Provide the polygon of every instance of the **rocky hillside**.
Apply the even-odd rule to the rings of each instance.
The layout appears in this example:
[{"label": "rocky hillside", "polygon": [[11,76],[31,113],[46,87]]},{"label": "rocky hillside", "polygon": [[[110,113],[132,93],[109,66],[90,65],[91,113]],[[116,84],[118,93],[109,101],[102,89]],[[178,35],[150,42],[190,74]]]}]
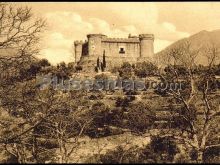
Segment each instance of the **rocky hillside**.
[{"label": "rocky hillside", "polygon": [[[180,47],[180,46],[183,42],[188,41],[191,45],[192,49],[195,50],[200,49],[200,52],[197,59],[196,60],[198,64],[202,64],[205,65],[207,64],[207,60],[205,56],[205,55],[207,48],[213,46],[213,45],[220,50],[220,30],[209,31],[203,30],[205,31],[200,31],[200,32],[190,36],[190,37],[179,40],[175,42],[163,50],[156,54],[156,57],[160,59],[158,60],[161,61],[163,56],[171,51],[171,49]],[[219,55],[220,57],[220,54]],[[219,61],[220,63],[220,60]]]}]

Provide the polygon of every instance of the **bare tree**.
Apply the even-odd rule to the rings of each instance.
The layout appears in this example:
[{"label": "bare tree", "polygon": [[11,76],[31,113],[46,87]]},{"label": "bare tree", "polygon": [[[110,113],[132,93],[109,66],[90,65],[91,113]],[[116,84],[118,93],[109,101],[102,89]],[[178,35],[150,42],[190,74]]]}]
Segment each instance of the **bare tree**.
[{"label": "bare tree", "polygon": [[[39,105],[46,104],[39,97],[34,99],[35,93],[38,89],[34,87],[34,82],[33,80],[23,83],[18,80],[20,72],[23,69],[34,60],[34,56],[38,53],[39,49],[38,44],[41,36],[40,35],[43,31],[46,24],[44,20],[40,18],[34,18],[31,8],[27,7],[19,6],[14,3],[0,3],[0,52],[1,50],[0,63],[1,78],[0,87],[0,105],[2,107],[2,112],[8,113],[8,119],[1,115],[1,119],[4,118],[1,122],[1,129],[0,131],[2,135],[0,141],[4,146],[6,151],[18,158],[18,162],[23,163],[27,162],[28,156],[26,151],[30,149],[31,144],[27,144],[31,136],[30,135],[34,128],[42,122],[43,118],[49,114],[47,113],[41,113],[44,115],[36,115],[36,109],[38,108],[30,104],[34,102]],[[47,110],[50,104],[52,102],[47,102]]]},{"label": "bare tree", "polygon": [[11,3],[1,3],[0,6],[0,48],[2,49],[9,48],[16,49],[17,53],[21,54],[23,53],[27,53],[31,54],[35,53],[37,49],[33,47],[37,44],[40,38],[39,35],[42,31],[45,26],[45,21],[40,18],[34,20],[33,18],[33,14],[31,8],[27,7],[17,7],[15,4]]},{"label": "bare tree", "polygon": [[62,100],[58,100],[58,102],[54,102],[57,106],[55,111],[54,112],[50,117],[46,118],[45,122],[43,123],[43,127],[47,127],[49,133],[48,137],[52,137],[57,140],[58,146],[58,151],[59,163],[69,163],[71,157],[74,152],[76,152],[79,146],[80,142],[78,141],[79,139],[84,133],[87,128],[91,123],[93,119],[92,117],[88,117],[88,118],[82,116],[82,112],[76,108],[75,107],[77,103],[72,100],[70,95],[68,93],[66,96],[62,97]]},{"label": "bare tree", "polygon": [[0,70],[3,75],[3,73],[7,76],[13,76],[17,75],[20,69],[28,64],[34,60],[34,56],[39,52],[39,41],[41,37],[41,33],[45,30],[46,24],[45,20],[41,18],[35,18],[32,12],[31,8],[27,7],[19,6],[14,3],[5,3],[1,2],[0,5],[0,49],[1,53],[0,60]]},{"label": "bare tree", "polygon": [[[213,46],[208,48],[206,54],[208,65],[207,70],[203,74],[199,75],[195,72],[197,65],[196,58],[201,50],[199,49],[193,50],[189,42],[184,42],[180,47],[173,50],[169,56],[174,59],[174,72],[175,70],[175,64],[181,64],[187,69],[187,73],[185,77],[188,82],[189,87],[184,90],[174,90],[170,89],[166,91],[172,98],[176,99],[176,103],[180,104],[182,108],[178,112],[179,128],[183,130],[186,134],[179,133],[176,131],[171,131],[171,134],[177,139],[181,141],[186,145],[193,148],[197,153],[197,161],[201,163],[204,161],[204,152],[209,148],[220,144],[211,144],[212,140],[218,136],[215,128],[219,128],[217,123],[219,119],[217,116],[220,114],[219,100],[218,96],[212,93],[212,88],[210,85],[213,81],[213,75],[211,70],[216,61],[219,56],[217,49]],[[179,74],[175,72],[173,79],[177,80],[181,78]],[[178,118],[174,115],[174,119]],[[167,79],[164,76],[163,79]]]}]

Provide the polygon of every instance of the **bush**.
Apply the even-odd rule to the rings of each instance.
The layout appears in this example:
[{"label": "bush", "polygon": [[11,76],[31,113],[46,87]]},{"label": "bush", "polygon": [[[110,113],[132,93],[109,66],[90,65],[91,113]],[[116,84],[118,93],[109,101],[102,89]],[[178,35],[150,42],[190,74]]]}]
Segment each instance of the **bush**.
[{"label": "bush", "polygon": [[154,138],[153,136],[151,143],[144,148],[139,148],[135,146],[131,147],[128,149],[126,149],[122,146],[118,146],[115,150],[111,151],[109,151],[105,154],[101,155],[98,158],[96,155],[96,161],[102,163],[111,163],[115,164],[122,163],[169,163],[167,162],[173,163],[174,161],[174,157],[179,151],[175,142],[171,137],[161,137],[155,136]]},{"label": "bush", "polygon": [[129,107],[122,107],[127,105],[127,98],[126,100],[120,101],[120,103],[117,108],[111,109],[107,107],[104,103],[100,102],[95,103],[92,107],[91,111],[88,112],[87,116],[90,116],[90,118],[93,118],[92,122],[89,127],[86,131],[86,134],[91,137],[100,137],[113,135],[123,133],[122,129],[129,129],[136,132],[141,133],[145,132],[145,131],[151,127],[154,122],[155,118],[155,113],[151,111],[149,107],[145,104],[141,102],[139,102],[135,104],[131,104],[131,106]]},{"label": "bush", "polygon": [[139,78],[143,78],[147,76],[152,76],[157,74],[158,70],[157,66],[149,62],[144,62],[146,61],[139,63],[137,63],[137,64],[134,71],[136,76],[141,77]]},{"label": "bush", "polygon": [[43,67],[50,66],[51,66],[51,65],[47,59],[42,59],[39,61],[39,65]]},{"label": "bush", "polygon": [[92,122],[88,128],[87,127],[86,133],[88,136],[93,137],[108,136],[110,134],[108,130],[103,127],[110,121],[108,116],[109,110],[104,103],[100,102],[96,102],[98,103],[93,104],[91,109],[88,113],[87,116],[90,116],[90,118],[93,118]]},{"label": "bush", "polygon": [[103,73],[101,74],[99,74],[95,76],[95,79],[98,80],[108,80],[108,75],[107,75]]},{"label": "bush", "polygon": [[125,108],[123,107],[128,107],[130,104],[135,98],[136,97],[125,96],[127,97],[122,98],[124,97],[118,97],[115,103],[116,108],[117,107],[120,107]]},{"label": "bush", "polygon": [[204,155],[204,160],[205,158],[204,162],[209,163],[219,163],[220,161],[220,147],[218,146],[214,147],[212,147],[205,150]]},{"label": "bush", "polygon": [[128,128],[134,131],[139,132],[143,132],[150,128],[154,122],[156,117],[156,116],[155,112],[152,111],[149,106],[142,102],[138,102],[138,103],[131,104],[131,105],[128,109],[127,117],[128,123]]},{"label": "bush", "polygon": [[18,163],[18,160],[16,156],[11,154],[6,151],[5,150],[3,146],[0,146],[1,151],[0,152],[0,164],[7,164],[8,163],[9,164]]},{"label": "bush", "polygon": [[75,67],[76,71],[82,71],[83,67],[82,69],[82,66],[78,65]]},{"label": "bush", "polygon": [[179,151],[177,147],[177,145],[173,138],[168,136],[163,137],[155,136],[151,138],[153,139],[152,140],[150,145],[154,152],[159,154],[160,156],[161,154],[161,160],[165,161],[165,162],[169,161],[172,162],[174,158],[174,157]]},{"label": "bush", "polygon": [[119,71],[119,76],[123,78],[124,79],[130,79],[132,76],[133,69],[131,64],[127,62],[124,62],[120,68],[119,67],[118,73]]},{"label": "bush", "polygon": [[100,162],[106,164],[111,163],[115,164],[122,163],[138,163],[138,156],[136,150],[136,148],[134,147],[127,150],[123,149],[125,148],[121,146],[118,146],[115,150],[107,152],[105,155],[101,155],[100,158]]}]

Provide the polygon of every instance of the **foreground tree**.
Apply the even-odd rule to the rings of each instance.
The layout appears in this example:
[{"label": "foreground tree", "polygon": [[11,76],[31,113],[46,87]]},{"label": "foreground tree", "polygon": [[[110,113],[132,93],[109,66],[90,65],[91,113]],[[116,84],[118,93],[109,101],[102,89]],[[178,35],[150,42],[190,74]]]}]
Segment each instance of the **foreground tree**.
[{"label": "foreground tree", "polygon": [[[39,52],[39,46],[38,44],[42,33],[46,24],[44,20],[40,18],[38,20],[36,17],[35,19],[30,7],[22,7],[24,6],[19,7],[14,3],[0,3],[0,48],[2,53],[0,57],[0,70],[2,74],[6,75],[5,78],[7,77],[11,79],[16,79],[21,69],[27,67],[31,62],[35,60],[34,56]],[[1,82],[2,85],[6,79],[4,79]]]},{"label": "foreground tree", "polygon": [[208,64],[207,70],[201,74],[194,74],[197,67],[196,58],[198,55],[200,50],[192,49],[190,42],[185,42],[178,48],[176,48],[169,53],[170,58],[173,58],[174,64],[178,64],[184,67],[185,74],[180,74],[175,66],[170,70],[173,76],[169,76],[169,81],[166,76],[162,76],[163,82],[179,82],[183,77],[187,85],[184,89],[179,89],[173,90],[168,88],[165,92],[174,98],[174,101],[171,102],[172,105],[177,104],[181,108],[175,107],[174,118],[176,126],[181,130],[181,132],[169,130],[169,131],[175,138],[179,140],[185,144],[186,148],[190,148],[196,152],[195,160],[200,163],[204,161],[204,154],[206,150],[212,147],[219,146],[219,142],[215,140],[218,136],[218,132],[219,126],[218,126],[220,110],[219,103],[219,96],[213,92],[214,90],[213,85],[213,76],[212,69],[219,56],[217,49],[212,45],[208,47],[206,52]]},{"label": "foreground tree", "polygon": [[45,26],[45,21],[41,19],[33,19],[33,14],[30,7],[17,7],[15,4],[11,3],[0,3],[0,19],[1,25],[0,29],[1,39],[0,48],[2,49],[9,48],[16,49],[17,51],[17,55],[24,55],[24,53],[32,54],[37,52],[40,49],[36,49],[35,44],[38,43],[39,39],[39,35],[42,31],[44,26]]},{"label": "foreground tree", "polygon": [[[29,134],[33,128],[41,122],[44,115],[39,115],[37,111],[42,108],[43,102],[40,98],[36,99],[36,93],[38,89],[34,87],[34,83],[33,79],[27,81],[21,73],[31,65],[36,60],[34,57],[39,51],[38,43],[40,38],[40,34],[43,32],[45,25],[45,21],[41,19],[35,19],[31,10],[29,7],[19,7],[13,3],[0,3],[0,48],[2,53],[0,59],[0,70],[4,77],[1,77],[0,88],[1,123],[0,131],[1,135],[0,142],[7,152],[15,156],[18,162],[23,163],[27,162],[30,156],[26,151],[31,149],[31,145],[27,143],[30,142],[30,138]],[[30,72],[36,71],[37,67],[32,65]]]}]

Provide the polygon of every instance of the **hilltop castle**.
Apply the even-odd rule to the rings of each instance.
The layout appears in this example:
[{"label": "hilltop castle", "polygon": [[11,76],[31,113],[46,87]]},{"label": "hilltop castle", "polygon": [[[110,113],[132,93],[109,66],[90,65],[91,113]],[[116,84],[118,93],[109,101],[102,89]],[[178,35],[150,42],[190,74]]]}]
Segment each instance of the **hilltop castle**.
[{"label": "hilltop castle", "polygon": [[79,64],[86,64],[86,65],[91,67],[95,67],[97,59],[97,58],[101,58],[105,53],[107,64],[109,68],[113,66],[119,65],[125,62],[135,63],[139,61],[148,61],[152,60],[154,53],[154,35],[152,34],[141,34],[138,36],[133,36],[129,35],[128,38],[109,38],[105,35],[101,34],[88,34],[87,36],[88,40],[84,42],[82,41],[76,41],[74,42],[75,50],[75,62]]}]

